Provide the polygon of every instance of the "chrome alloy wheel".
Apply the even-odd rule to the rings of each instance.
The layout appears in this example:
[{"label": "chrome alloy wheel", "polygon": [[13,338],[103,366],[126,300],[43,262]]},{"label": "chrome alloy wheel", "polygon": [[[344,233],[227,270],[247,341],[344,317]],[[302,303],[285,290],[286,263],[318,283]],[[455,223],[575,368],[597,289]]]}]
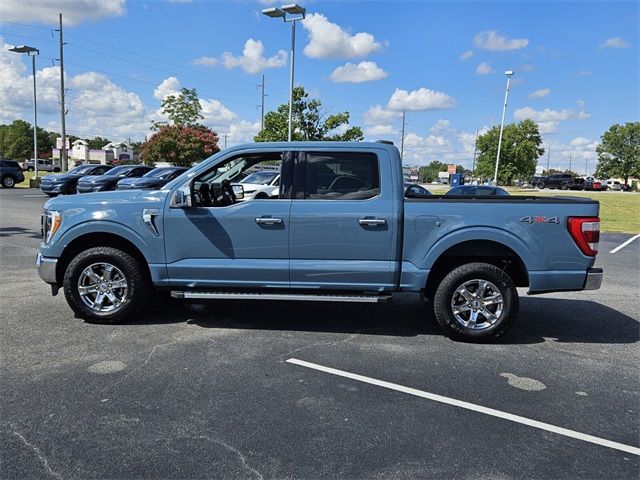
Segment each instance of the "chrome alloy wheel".
[{"label": "chrome alloy wheel", "polygon": [[120,308],[126,300],[128,292],[128,285],[125,277],[121,270],[109,263],[94,263],[84,269],[80,275],[78,282],[78,292],[82,301],[91,309],[98,313],[104,314],[113,312]]},{"label": "chrome alloy wheel", "polygon": [[451,300],[451,306],[452,312],[457,322],[463,327],[478,330],[489,328],[497,322],[503,311],[503,297],[499,290],[495,285],[488,281],[480,279],[467,280],[455,290]]}]

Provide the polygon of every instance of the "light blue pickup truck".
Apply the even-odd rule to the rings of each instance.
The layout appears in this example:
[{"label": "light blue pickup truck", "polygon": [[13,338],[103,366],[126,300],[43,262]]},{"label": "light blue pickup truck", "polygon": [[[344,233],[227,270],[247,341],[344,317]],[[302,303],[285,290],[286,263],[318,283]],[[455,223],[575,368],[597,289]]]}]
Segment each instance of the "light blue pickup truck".
[{"label": "light blue pickup truck", "polygon": [[[54,296],[62,286],[69,305],[78,316],[89,321],[115,323],[126,319],[149,303],[155,290],[169,291],[173,297],[197,300],[217,299],[376,302],[389,300],[395,292],[418,292],[432,302],[437,322],[453,337],[483,342],[501,335],[518,316],[518,287],[527,287],[530,294],[600,288],[603,270],[593,267],[599,240],[599,202],[576,198],[431,196],[422,198],[406,198],[399,151],[388,143],[297,142],[248,144],[227,149],[198,164],[160,189],[102,192],[51,199],[44,205],[41,243],[36,262],[40,278],[51,285]],[[273,198],[243,200],[242,177],[266,165],[281,169],[279,190]]]}]

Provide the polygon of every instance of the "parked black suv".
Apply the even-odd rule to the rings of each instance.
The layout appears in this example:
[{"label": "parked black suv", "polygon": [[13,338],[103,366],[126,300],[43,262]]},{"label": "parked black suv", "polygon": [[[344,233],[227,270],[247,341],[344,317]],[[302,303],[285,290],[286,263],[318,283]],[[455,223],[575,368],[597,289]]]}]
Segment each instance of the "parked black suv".
[{"label": "parked black suv", "polygon": [[552,189],[557,188],[564,190],[572,189],[576,188],[580,188],[577,184],[574,178],[571,174],[553,174],[549,176],[540,178],[537,183],[537,187],[541,189],[548,188]]},{"label": "parked black suv", "polygon": [[13,188],[16,183],[20,183],[25,180],[24,175],[22,169],[20,165],[17,161],[6,159],[0,159],[0,182],[3,188]]}]

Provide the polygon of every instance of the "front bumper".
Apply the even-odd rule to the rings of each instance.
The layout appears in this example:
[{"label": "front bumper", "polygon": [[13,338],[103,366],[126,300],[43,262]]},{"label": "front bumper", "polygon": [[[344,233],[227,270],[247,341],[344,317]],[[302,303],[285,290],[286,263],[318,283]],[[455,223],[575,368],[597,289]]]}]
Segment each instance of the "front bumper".
[{"label": "front bumper", "polygon": [[56,274],[57,264],[58,258],[43,257],[39,252],[36,257],[36,267],[39,277],[45,282],[53,285],[57,284]]},{"label": "front bumper", "polygon": [[603,268],[598,268],[592,267],[588,268],[584,286],[583,289],[586,290],[595,290],[600,289],[602,283],[603,275]]},{"label": "front bumper", "polygon": [[101,191],[104,189],[104,185],[82,185],[78,184],[76,188],[77,192],[80,193],[88,193]]},{"label": "front bumper", "polygon": [[41,183],[40,188],[43,193],[61,193],[63,185],[64,184],[48,184],[50,183],[45,184]]}]

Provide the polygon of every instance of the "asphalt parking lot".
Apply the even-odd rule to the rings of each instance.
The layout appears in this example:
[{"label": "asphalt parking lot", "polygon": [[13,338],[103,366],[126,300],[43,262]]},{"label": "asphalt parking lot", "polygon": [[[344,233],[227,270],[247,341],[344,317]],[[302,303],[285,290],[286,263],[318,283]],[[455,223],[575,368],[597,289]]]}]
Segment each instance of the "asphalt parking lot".
[{"label": "asphalt parking lot", "polygon": [[[1,313],[0,427],[0,477],[11,478],[376,478],[638,478],[640,471],[640,370],[638,294],[640,238],[613,254],[609,252],[633,236],[603,233],[597,263],[607,275],[600,291],[521,297],[520,317],[513,329],[495,344],[479,345],[454,342],[440,332],[427,304],[410,295],[397,296],[392,303],[382,305],[218,302],[206,304],[157,303],[132,323],[113,326],[93,325],[74,318],[62,294],[51,298],[49,287],[38,279],[33,265],[39,238],[39,213],[46,198],[30,190],[1,190],[0,195],[0,309]],[[603,442],[584,441],[561,430],[552,431],[435,399],[435,395],[596,437]],[[291,363],[290,358],[429,393],[425,397]],[[628,447],[627,451],[607,445],[606,440]]]}]

